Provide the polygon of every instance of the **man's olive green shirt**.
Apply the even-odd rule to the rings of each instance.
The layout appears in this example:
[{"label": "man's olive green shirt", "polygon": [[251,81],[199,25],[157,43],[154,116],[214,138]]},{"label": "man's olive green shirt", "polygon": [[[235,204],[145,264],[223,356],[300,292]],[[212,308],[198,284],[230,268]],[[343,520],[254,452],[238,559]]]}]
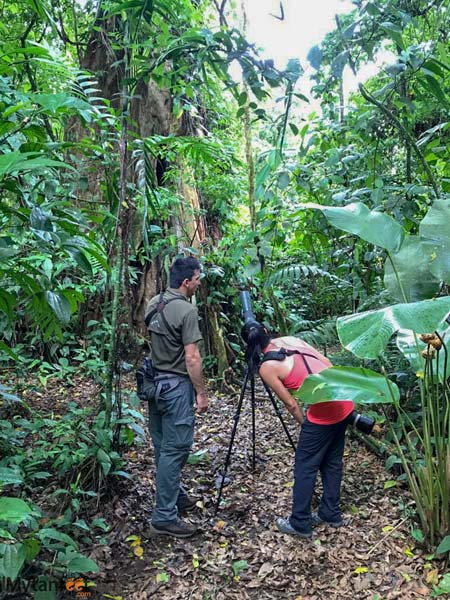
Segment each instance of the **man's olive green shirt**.
[{"label": "man's olive green shirt", "polygon": [[[153,366],[158,370],[176,373],[184,375],[188,375],[185,359],[185,346],[192,343],[197,343],[203,339],[199,329],[197,310],[182,293],[176,289],[168,288],[163,296],[165,301],[176,299],[165,305],[163,311],[165,319],[170,327],[168,329],[160,313],[156,312],[148,325],[151,340]],[[159,302],[160,294],[150,301],[147,314],[156,308]]]}]

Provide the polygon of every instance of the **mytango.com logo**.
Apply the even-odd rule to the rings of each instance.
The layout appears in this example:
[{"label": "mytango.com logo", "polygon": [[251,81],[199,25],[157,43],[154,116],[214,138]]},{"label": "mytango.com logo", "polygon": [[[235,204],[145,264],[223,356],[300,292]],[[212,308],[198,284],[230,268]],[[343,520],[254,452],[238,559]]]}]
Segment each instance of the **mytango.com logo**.
[{"label": "mytango.com logo", "polygon": [[76,578],[73,577],[66,580],[58,581],[49,579],[45,577],[41,577],[33,579],[23,580],[11,580],[10,578],[0,577],[0,593],[17,594],[29,594],[39,592],[51,592],[55,593],[64,590],[73,594],[73,597],[77,599],[86,599],[92,597],[92,592],[88,589],[93,587],[95,584],[80,577]]},{"label": "mytango.com logo", "polygon": [[92,595],[88,588],[92,586],[91,582],[86,581],[82,578],[71,578],[66,581],[65,586],[67,591],[75,593],[76,598],[88,598]]},{"label": "mytango.com logo", "polygon": [[63,588],[61,582],[42,577],[33,579],[22,580],[20,579],[12,580],[6,577],[0,577],[0,592],[5,593],[15,593],[50,592],[57,592]]}]

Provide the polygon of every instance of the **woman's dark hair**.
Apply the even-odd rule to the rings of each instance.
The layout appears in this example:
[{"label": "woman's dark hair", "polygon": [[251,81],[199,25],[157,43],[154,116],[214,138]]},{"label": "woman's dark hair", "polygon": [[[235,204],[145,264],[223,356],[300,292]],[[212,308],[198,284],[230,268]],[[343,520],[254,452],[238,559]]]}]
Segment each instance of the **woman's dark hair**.
[{"label": "woman's dark hair", "polygon": [[246,361],[253,367],[257,368],[261,360],[261,355],[263,351],[270,342],[271,341],[271,337],[264,326],[254,320],[254,322],[245,323],[241,333],[244,340],[247,344],[247,347],[245,357]]},{"label": "woman's dark hair", "polygon": [[201,266],[199,262],[196,258],[192,257],[187,257],[183,258],[178,258],[172,265],[170,269],[170,287],[175,289],[179,288],[185,279],[191,280],[194,275],[196,270],[200,270]]}]

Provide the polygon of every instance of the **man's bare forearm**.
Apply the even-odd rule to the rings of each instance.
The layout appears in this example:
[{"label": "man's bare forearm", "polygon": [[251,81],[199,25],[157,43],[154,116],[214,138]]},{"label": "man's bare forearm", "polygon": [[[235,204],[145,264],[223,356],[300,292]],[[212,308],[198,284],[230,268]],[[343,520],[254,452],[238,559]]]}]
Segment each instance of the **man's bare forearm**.
[{"label": "man's bare forearm", "polygon": [[201,358],[199,354],[198,357],[193,357],[189,359],[186,359],[186,365],[188,373],[195,390],[199,394],[206,394],[205,385],[203,376],[203,372]]}]

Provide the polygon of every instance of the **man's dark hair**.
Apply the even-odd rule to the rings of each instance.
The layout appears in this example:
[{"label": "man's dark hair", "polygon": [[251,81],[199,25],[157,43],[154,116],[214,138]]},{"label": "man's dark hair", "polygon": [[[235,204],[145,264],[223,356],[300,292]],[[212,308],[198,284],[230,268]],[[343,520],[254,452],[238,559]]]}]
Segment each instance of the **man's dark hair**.
[{"label": "man's dark hair", "polygon": [[200,270],[201,266],[199,262],[196,258],[192,257],[187,257],[183,258],[179,258],[175,260],[170,269],[170,287],[176,289],[180,287],[182,283],[185,279],[191,280],[196,270]]}]

